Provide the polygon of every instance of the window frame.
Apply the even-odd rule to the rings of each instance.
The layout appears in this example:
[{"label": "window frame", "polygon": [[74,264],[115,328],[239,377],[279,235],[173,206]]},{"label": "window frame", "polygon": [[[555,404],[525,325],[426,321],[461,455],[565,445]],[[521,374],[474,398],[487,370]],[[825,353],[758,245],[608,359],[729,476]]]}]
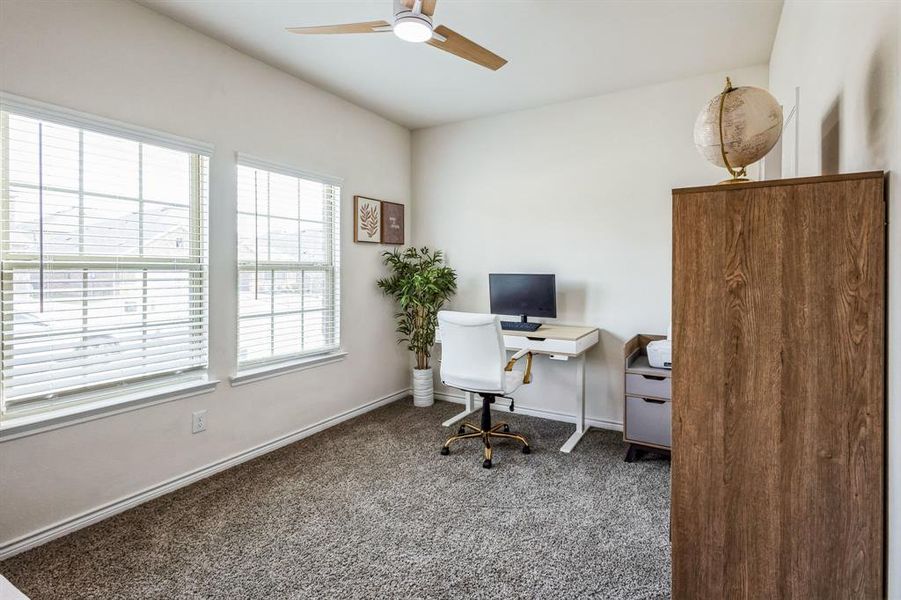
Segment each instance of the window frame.
[{"label": "window frame", "polygon": [[[164,264],[153,254],[142,256],[143,249],[136,256],[30,252],[11,252],[5,228],[0,226],[0,247],[3,257],[3,267],[0,271],[0,290],[12,290],[15,272],[20,270],[33,271],[37,263],[46,272],[80,270],[85,278],[89,272],[147,273],[169,270],[187,274],[189,283],[189,298],[199,297],[203,302],[191,306],[186,324],[193,332],[189,336],[202,335],[202,364],[164,370],[157,373],[126,375],[118,379],[113,372],[109,379],[58,390],[37,392],[9,400],[5,388],[0,384],[0,424],[38,418],[43,414],[68,413],[101,400],[114,407],[116,403],[111,397],[121,395],[132,403],[136,396],[156,397],[160,388],[197,385],[206,389],[216,385],[207,378],[209,366],[209,274],[210,266],[208,209],[209,205],[209,161],[214,147],[208,144],[143,128],[6,93],[0,91],[0,135],[8,140],[10,114],[78,129],[79,178],[78,189],[32,184],[18,184],[10,181],[7,152],[0,156],[0,223],[10,223],[10,188],[54,190],[78,196],[79,250],[84,246],[85,196],[137,202],[142,215],[145,201],[166,206],[175,204],[146,199],[141,185],[135,197],[84,191],[83,140],[86,131],[129,140],[139,144],[138,178],[142,173],[144,144],[187,153],[190,157],[189,179],[187,257],[166,257]],[[0,342],[14,336],[0,320]],[[82,309],[90,305],[87,287],[82,285]],[[142,280],[142,298],[146,299],[149,288],[146,275]],[[6,149],[8,142],[0,145],[0,149]],[[142,230],[138,238],[144,240]]]},{"label": "window frame", "polygon": [[[238,234],[235,246],[236,273],[235,288],[236,293],[234,367],[231,384],[238,385],[272,376],[331,363],[344,358],[347,354],[341,347],[340,325],[342,316],[341,303],[341,235],[340,228],[344,179],[299,169],[239,152],[236,156],[235,185],[236,199],[240,183],[240,168],[244,167],[260,171],[309,181],[338,188],[331,207],[323,206],[323,210],[331,212],[331,221],[323,220],[323,234],[327,236],[326,260],[321,262],[303,262],[299,251],[297,261],[261,259],[257,250],[255,260],[242,260],[240,256],[240,233],[238,223],[240,215],[254,215],[240,210],[236,200],[235,211],[235,223]],[[325,273],[326,291],[325,305],[316,311],[330,312],[333,316],[329,343],[324,348],[244,361],[240,359],[241,322],[247,320],[268,317],[274,332],[274,318],[282,314],[300,314],[303,323],[304,308],[277,314],[274,310],[258,315],[241,315],[241,274],[261,274],[269,271],[272,285],[277,272]],[[304,221],[298,212],[297,223]],[[276,299],[272,293],[272,303]]]}]

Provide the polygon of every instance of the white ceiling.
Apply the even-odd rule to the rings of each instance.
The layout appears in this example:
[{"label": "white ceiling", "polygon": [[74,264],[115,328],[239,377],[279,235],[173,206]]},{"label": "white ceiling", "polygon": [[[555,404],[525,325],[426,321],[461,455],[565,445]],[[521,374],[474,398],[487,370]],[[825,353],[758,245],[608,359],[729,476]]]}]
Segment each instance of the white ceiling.
[{"label": "white ceiling", "polygon": [[392,0],[350,1],[227,0],[137,0],[143,4],[244,52],[412,129],[584,97],[726,69],[768,63],[781,11],[782,0],[439,0],[434,19],[508,59],[509,63],[496,73],[427,45],[406,43],[389,34],[302,36],[285,32],[284,27],[392,19]]}]

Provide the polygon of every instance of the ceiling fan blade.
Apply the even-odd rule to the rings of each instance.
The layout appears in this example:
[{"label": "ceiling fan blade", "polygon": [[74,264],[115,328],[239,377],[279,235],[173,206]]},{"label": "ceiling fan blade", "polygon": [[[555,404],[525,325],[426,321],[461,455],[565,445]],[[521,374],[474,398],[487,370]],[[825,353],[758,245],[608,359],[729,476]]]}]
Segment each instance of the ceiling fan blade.
[{"label": "ceiling fan blade", "polygon": [[[421,13],[426,15],[430,17],[434,15],[437,0],[422,0],[421,7]],[[407,9],[412,10],[415,4],[415,0],[400,0],[403,7]]]},{"label": "ceiling fan blade", "polygon": [[429,16],[433,16],[435,11],[437,0],[422,0],[422,7],[421,9],[422,13]]},{"label": "ceiling fan blade", "polygon": [[446,39],[442,41],[437,36],[426,42],[430,45],[495,71],[504,66],[508,61],[463,36],[444,26],[437,26],[433,32]]},{"label": "ceiling fan blade", "polygon": [[385,20],[368,22],[320,26],[287,28],[287,31],[298,34],[343,34],[366,33],[377,33],[385,31],[391,31],[391,25],[387,22]]}]

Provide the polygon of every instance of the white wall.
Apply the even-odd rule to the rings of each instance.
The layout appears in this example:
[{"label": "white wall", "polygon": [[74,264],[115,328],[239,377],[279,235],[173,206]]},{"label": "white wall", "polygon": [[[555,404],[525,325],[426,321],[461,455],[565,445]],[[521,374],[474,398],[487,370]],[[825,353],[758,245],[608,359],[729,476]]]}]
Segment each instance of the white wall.
[{"label": "white wall", "polygon": [[[760,65],[545,107],[416,131],[413,136],[413,187],[416,204],[414,231],[416,244],[428,244],[446,250],[450,264],[459,271],[459,291],[452,304],[457,309],[488,312],[488,272],[556,272],[558,289],[558,322],[593,325],[601,329],[601,342],[587,357],[587,417],[614,424],[622,422],[622,349],[624,341],[638,333],[666,333],[670,315],[671,275],[671,188],[712,183],[725,179],[726,172],[707,163],[695,150],[692,134],[694,121],[703,104],[722,90],[727,73],[736,85],[767,86],[767,68]],[[574,415],[575,366],[540,358],[535,365],[535,383],[518,391],[518,406]]]},{"label": "white wall", "polygon": [[[0,5],[0,88],[19,95],[216,144],[211,163],[211,371],[223,381],[212,394],[175,401],[19,439],[0,443],[0,547],[19,537],[408,387],[407,352],[394,344],[391,304],[378,293],[374,282],[381,271],[378,246],[352,243],[352,198],[355,193],[406,203],[410,197],[410,133],[405,129],[250,58],[134,3],[82,0],[78,2],[5,0]],[[344,179],[342,217],[342,345],[350,355],[342,362],[231,389],[227,381],[235,357],[235,150]],[[191,435],[191,411],[208,408],[208,431]]]},{"label": "white wall", "polygon": [[785,3],[770,62],[771,91],[786,105],[793,104],[795,86],[800,87],[799,167],[801,176],[882,169],[891,172],[889,183],[889,367],[888,371],[889,467],[889,598],[901,598],[901,269],[901,97],[901,43],[901,3],[852,1],[840,2],[812,2],[790,1]]}]

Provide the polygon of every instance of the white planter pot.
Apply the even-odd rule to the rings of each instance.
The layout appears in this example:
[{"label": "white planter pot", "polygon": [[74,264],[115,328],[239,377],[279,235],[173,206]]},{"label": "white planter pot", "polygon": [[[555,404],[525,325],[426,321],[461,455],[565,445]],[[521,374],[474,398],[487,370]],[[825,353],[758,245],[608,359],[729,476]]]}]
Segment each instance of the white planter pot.
[{"label": "white planter pot", "polygon": [[413,369],[413,389],[414,405],[418,407],[427,407],[433,405],[434,401],[434,395],[433,372],[431,368],[426,369]]}]

